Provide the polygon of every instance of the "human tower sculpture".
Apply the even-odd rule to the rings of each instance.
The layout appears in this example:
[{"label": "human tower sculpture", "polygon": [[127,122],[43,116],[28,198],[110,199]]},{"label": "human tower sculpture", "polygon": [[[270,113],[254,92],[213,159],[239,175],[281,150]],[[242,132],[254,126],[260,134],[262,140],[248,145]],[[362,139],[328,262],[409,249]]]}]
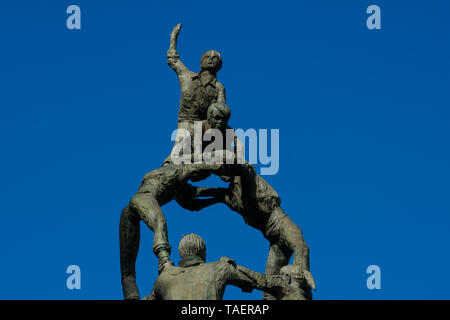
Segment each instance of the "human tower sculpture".
[{"label": "human tower sculpture", "polygon": [[[159,275],[154,284],[152,292],[143,299],[153,300],[215,300],[222,299],[226,285],[234,285],[249,293],[254,289],[264,291],[263,299],[298,300],[312,299],[311,288],[315,289],[315,282],[310,272],[309,259],[309,250],[303,238],[302,231],[284,212],[280,206],[281,200],[277,193],[255,170],[253,166],[241,158],[242,145],[228,125],[231,112],[227,105],[224,86],[217,80],[217,73],[222,67],[222,57],[216,50],[208,50],[201,57],[201,70],[196,73],[189,70],[180,59],[177,49],[177,40],[182,25],[178,24],[172,30],[167,58],[168,65],[177,73],[181,89],[181,95],[176,139],[171,153],[164,161],[162,166],[146,174],[137,192],[122,211],[119,228],[121,277],[124,299],[141,299],[136,282],[135,264],[137,259],[140,237],[140,221],[144,222],[154,233],[153,250],[158,259]],[[266,266],[264,275],[239,265],[231,258],[223,257],[218,261],[206,263],[206,246],[201,237],[195,234],[184,235],[179,244],[179,251],[182,259],[176,267],[170,258],[171,246],[168,239],[167,224],[161,207],[174,199],[180,206],[193,212],[218,203],[223,203],[242,216],[246,224],[259,230],[270,245]],[[209,151],[203,142],[195,143],[196,126],[207,132],[216,130],[223,139],[222,149]],[[228,188],[200,188],[189,183],[205,179],[213,173],[230,184]],[[288,264],[292,255],[293,263]],[[201,161],[197,161],[199,153]]]}]

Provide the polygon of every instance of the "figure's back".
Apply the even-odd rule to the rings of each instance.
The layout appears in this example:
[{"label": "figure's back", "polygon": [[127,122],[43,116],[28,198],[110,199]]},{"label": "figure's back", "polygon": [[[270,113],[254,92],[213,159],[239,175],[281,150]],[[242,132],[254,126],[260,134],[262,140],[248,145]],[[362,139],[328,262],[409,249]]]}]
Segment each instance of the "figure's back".
[{"label": "figure's back", "polygon": [[220,278],[220,273],[217,272],[219,261],[206,263],[185,267],[175,267],[163,272],[155,282],[154,290],[156,299],[169,300],[221,300],[223,296],[225,285]]},{"label": "figure's back", "polygon": [[174,186],[178,185],[183,179],[184,166],[180,165],[170,164],[154,170],[153,170],[145,175],[143,179],[139,188],[138,192],[148,192],[153,194],[157,198],[161,205],[162,205],[173,199],[176,189]]}]

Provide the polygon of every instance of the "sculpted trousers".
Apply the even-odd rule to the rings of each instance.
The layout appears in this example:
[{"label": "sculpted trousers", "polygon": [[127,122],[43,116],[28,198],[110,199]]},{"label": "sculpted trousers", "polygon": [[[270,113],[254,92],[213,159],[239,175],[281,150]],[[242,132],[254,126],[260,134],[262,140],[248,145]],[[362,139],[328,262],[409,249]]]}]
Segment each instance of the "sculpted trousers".
[{"label": "sculpted trousers", "polygon": [[122,276],[135,275],[135,264],[138,252],[140,235],[139,224],[142,219],[154,233],[153,250],[157,257],[160,250],[164,250],[170,253],[170,246],[168,241],[168,237],[166,220],[160,207],[158,202],[151,193],[143,192],[137,192],[131,200],[129,205],[123,209],[120,220],[119,230],[120,246],[120,255]]},{"label": "sculpted trousers", "polygon": [[[310,271],[309,258],[309,249],[303,237],[301,229],[285,214],[280,214],[271,219],[272,228],[268,233],[267,237],[271,244],[265,270],[265,275],[273,275],[280,274],[280,269],[284,266],[288,265],[291,257],[293,254],[293,264],[300,266],[302,270]],[[267,294],[264,294],[264,299],[269,300],[274,298]],[[309,296],[304,298],[310,298]]]}]

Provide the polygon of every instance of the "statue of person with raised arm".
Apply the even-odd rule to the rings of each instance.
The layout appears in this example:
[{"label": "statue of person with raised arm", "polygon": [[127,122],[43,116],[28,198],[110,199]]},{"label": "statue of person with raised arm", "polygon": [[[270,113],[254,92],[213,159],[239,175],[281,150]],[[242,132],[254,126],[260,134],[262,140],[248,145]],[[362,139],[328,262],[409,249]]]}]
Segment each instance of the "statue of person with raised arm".
[{"label": "statue of person with raised arm", "polygon": [[221,68],[222,64],[222,59],[220,53],[214,50],[208,50],[202,54],[200,66],[201,70],[196,73],[189,70],[180,59],[177,49],[177,41],[182,25],[179,24],[173,28],[170,39],[170,46],[167,52],[167,63],[176,73],[178,77],[181,89],[180,103],[178,116],[177,133],[174,146],[170,156],[166,159],[164,163],[171,162],[171,157],[175,149],[175,145],[182,143],[185,136],[189,134],[191,138],[190,141],[193,142],[194,132],[194,122],[206,120],[208,107],[212,104],[217,102],[222,103],[226,102],[224,86],[217,80],[216,75]]}]

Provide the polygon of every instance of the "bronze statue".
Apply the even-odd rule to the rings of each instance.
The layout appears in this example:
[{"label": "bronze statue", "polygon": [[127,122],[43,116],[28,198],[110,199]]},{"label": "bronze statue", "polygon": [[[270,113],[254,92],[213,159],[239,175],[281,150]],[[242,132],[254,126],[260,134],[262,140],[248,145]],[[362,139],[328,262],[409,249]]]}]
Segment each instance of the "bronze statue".
[{"label": "bronze statue", "polygon": [[[235,285],[248,292],[257,289],[264,292],[264,299],[312,299],[311,288],[315,288],[315,282],[309,270],[309,250],[303,238],[302,231],[284,212],[280,206],[281,200],[276,191],[256,172],[254,167],[240,158],[243,153],[243,147],[228,123],[232,111],[225,103],[225,91],[223,85],[215,78],[222,65],[222,59],[217,51],[209,50],[204,53],[201,60],[201,71],[197,73],[188,70],[181,61],[176,50],[181,23],[172,30],[167,61],[177,74],[181,88],[181,94],[177,136],[171,155],[164,162],[162,167],[154,170],[145,175],[137,192],[122,211],[119,228],[122,286],[125,299],[139,299],[140,295],[136,283],[135,265],[139,247],[141,219],[154,232],[153,251],[158,258],[159,275],[155,282],[152,293],[145,299],[222,299],[226,285]],[[232,259],[224,257],[218,261],[205,263],[206,257],[205,244],[199,236],[193,234],[183,237],[179,246],[180,255],[183,259],[176,268],[170,259],[171,247],[168,240],[167,224],[161,206],[175,199],[185,210],[196,211],[217,203],[223,203],[240,214],[248,225],[259,230],[271,244],[264,274],[259,273],[237,265]],[[202,188],[191,185],[189,181],[195,182],[206,178],[213,173],[229,183],[229,188]],[[214,139],[214,143],[207,143],[201,138],[200,153],[204,162],[197,162],[194,141],[194,127],[201,126],[202,138]],[[188,155],[186,163],[177,163],[174,159],[187,147]],[[293,265],[287,264],[293,254]],[[189,145],[184,145],[185,141],[190,141]]]},{"label": "bronze statue", "polygon": [[[202,121],[207,119],[207,110],[210,105],[216,102],[226,103],[225,91],[224,87],[216,78],[217,72],[221,69],[222,63],[222,59],[220,53],[214,50],[208,50],[202,54],[200,66],[202,70],[197,73],[190,71],[183,63],[180,59],[177,50],[177,41],[182,25],[179,24],[173,28],[170,39],[170,46],[167,52],[167,62],[171,68],[175,71],[178,77],[181,89],[180,103],[177,128],[185,130],[179,130],[175,142],[174,147],[182,141],[185,134],[189,133],[192,138],[194,134],[193,126],[195,121]],[[170,163],[170,157],[165,160]]]}]

